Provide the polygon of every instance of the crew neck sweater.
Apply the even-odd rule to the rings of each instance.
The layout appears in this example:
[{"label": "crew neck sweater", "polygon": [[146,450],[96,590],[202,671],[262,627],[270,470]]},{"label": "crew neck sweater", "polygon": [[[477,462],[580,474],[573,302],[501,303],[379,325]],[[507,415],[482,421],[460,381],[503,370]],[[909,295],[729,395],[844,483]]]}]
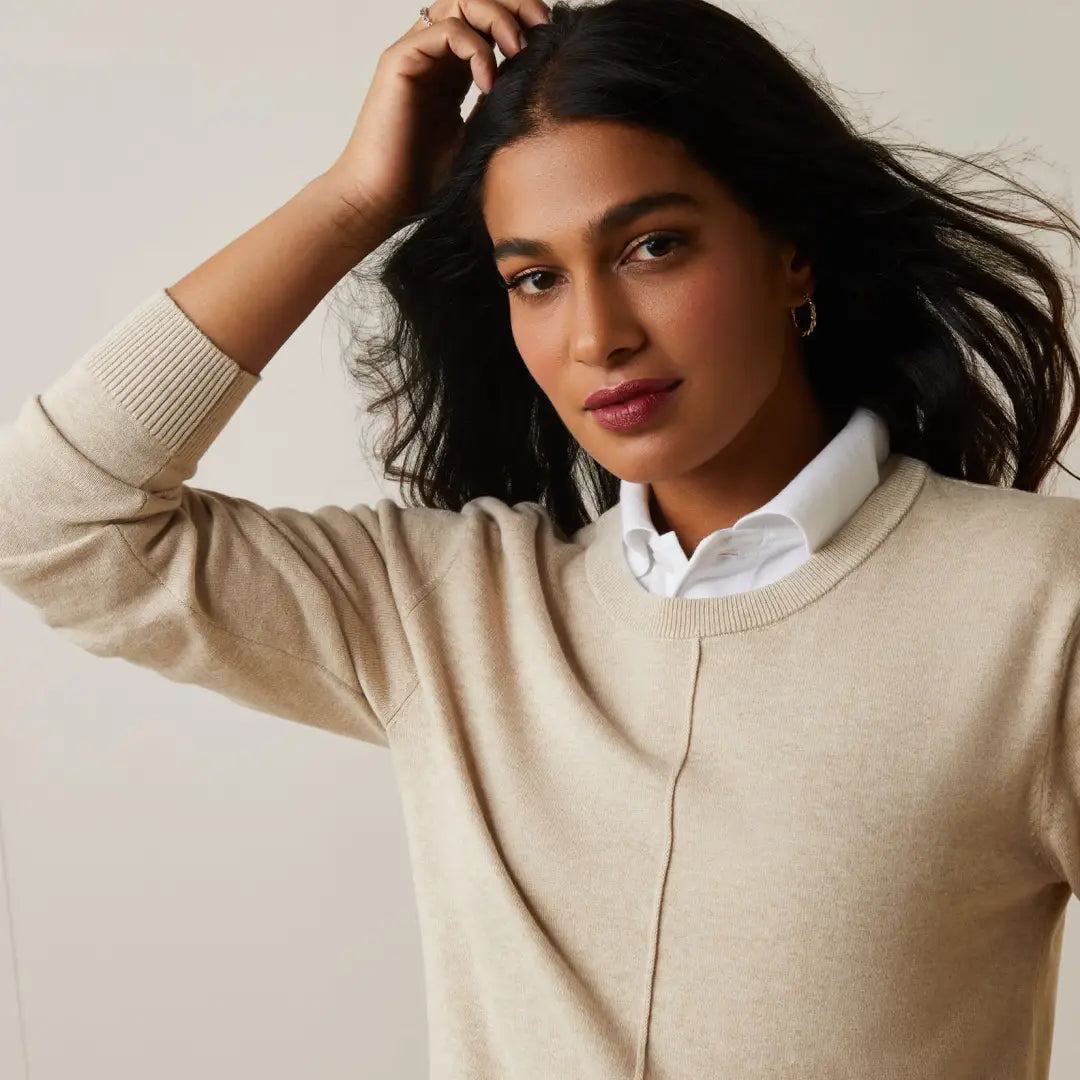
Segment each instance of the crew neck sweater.
[{"label": "crew neck sweater", "polygon": [[422,938],[432,1080],[683,1080],[813,1078],[1036,1080],[1047,1077],[1065,906],[1080,884],[1080,674],[1074,661],[1080,593],[1080,501],[948,478],[915,457],[891,452],[876,486],[829,541],[780,580],[744,592],[699,598],[651,595],[624,559],[618,504],[567,536],[539,504],[478,497],[457,511],[394,504],[275,509],[188,484],[203,453],[261,378],[238,367],[159,289],[43,391],[25,400],[0,441],[0,580],[78,647],[105,658],[120,658],[264,712],[389,748],[403,807]]},{"label": "crew neck sweater", "polygon": [[705,537],[687,557],[674,530],[658,531],[650,511],[651,484],[621,480],[619,501],[624,553],[633,574],[654,595],[696,597],[723,595],[764,586],[788,574],[827,542],[880,481],[880,469],[889,454],[889,433],[885,421],[870,408],[857,407],[838,433],[772,499],[737,519],[730,527],[717,529]]}]

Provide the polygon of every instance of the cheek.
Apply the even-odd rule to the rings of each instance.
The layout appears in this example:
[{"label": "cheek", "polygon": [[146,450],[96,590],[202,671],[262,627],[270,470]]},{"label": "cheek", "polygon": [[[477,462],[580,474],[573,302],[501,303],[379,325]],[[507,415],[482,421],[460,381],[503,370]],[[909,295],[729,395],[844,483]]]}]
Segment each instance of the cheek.
[{"label": "cheek", "polygon": [[556,318],[525,314],[518,320],[511,314],[511,329],[521,362],[536,385],[557,407],[561,408],[560,395],[565,396],[566,392],[567,365],[566,358],[567,342]]},{"label": "cheek", "polygon": [[754,254],[726,253],[695,263],[694,271],[680,276],[657,302],[650,317],[654,335],[664,353],[670,355],[698,388],[691,411],[707,417],[710,430],[716,426],[718,418],[730,414],[731,421],[738,422],[743,410],[766,397],[776,383],[783,352],[783,327],[777,316],[776,303]]},{"label": "cheek", "polygon": [[[707,388],[722,392],[724,397],[745,398],[756,394],[776,377],[767,359],[777,353],[783,334],[776,321],[775,301],[770,298],[757,252],[732,246],[697,259],[682,272],[665,275],[663,285],[651,282],[638,293],[637,316],[657,351],[670,357],[687,376],[694,379],[715,408],[715,398]],[[576,401],[567,401],[565,338],[558,319],[524,319],[513,330],[530,376],[572,427],[582,422]]]},{"label": "cheek", "polygon": [[689,273],[675,277],[653,314],[673,340],[682,340],[685,349],[699,345],[716,353],[734,355],[760,342],[761,331],[765,329],[767,304],[758,268],[753,259],[735,252],[725,252],[696,262]]},{"label": "cheek", "polygon": [[528,361],[524,363],[527,371],[540,390],[557,405],[559,404],[559,390],[558,383],[560,376],[560,363],[554,355],[549,356],[534,344],[528,350]]}]

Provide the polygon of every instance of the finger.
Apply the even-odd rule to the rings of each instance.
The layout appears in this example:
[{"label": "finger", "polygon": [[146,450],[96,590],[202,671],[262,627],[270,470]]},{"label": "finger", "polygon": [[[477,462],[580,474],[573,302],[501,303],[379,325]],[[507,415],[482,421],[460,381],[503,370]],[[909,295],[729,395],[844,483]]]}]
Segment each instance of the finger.
[{"label": "finger", "polygon": [[547,12],[540,0],[458,0],[462,14],[468,23],[497,43],[504,56],[509,57],[521,52],[523,37],[522,25],[535,25],[542,21],[548,21]]},{"label": "finger", "polygon": [[455,16],[437,20],[433,25],[407,35],[408,43],[417,50],[435,60],[443,56],[447,47],[459,58],[469,63],[474,80],[482,92],[490,93],[493,88],[497,65],[493,49],[483,37],[465,21]]},{"label": "finger", "polygon": [[513,12],[523,25],[533,26],[551,22],[550,6],[542,0],[503,0],[506,7]]}]

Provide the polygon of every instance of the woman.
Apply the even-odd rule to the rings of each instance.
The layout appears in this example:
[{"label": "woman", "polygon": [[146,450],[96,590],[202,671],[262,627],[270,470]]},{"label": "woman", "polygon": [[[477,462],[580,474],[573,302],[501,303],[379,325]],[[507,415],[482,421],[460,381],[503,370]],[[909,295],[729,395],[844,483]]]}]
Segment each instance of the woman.
[{"label": "woman", "polygon": [[[75,642],[271,713],[389,747],[403,797],[426,960],[432,1077],[1046,1077],[1065,906],[1080,887],[1080,676],[1074,663],[1080,596],[1080,503],[1036,491],[1077,423],[1076,402],[1056,427],[1078,367],[1066,324],[1064,277],[1034,248],[995,223],[1041,224],[1080,240],[1063,211],[1041,223],[952,193],[849,125],[825,94],[756,32],[703,0],[618,0],[577,8],[531,0],[438,0],[381,57],[354,131],[340,158],[280,209],[171,287],[156,291],[42,394],[26,401],[0,446],[0,578]],[[383,384],[393,423],[383,465],[419,490],[421,504],[269,509],[185,483],[283,342],[344,274],[399,232],[378,279],[393,301],[389,334],[373,341],[359,377]],[[594,396],[653,379],[644,398],[597,409]],[[472,78],[486,95],[463,126],[459,110]]]}]

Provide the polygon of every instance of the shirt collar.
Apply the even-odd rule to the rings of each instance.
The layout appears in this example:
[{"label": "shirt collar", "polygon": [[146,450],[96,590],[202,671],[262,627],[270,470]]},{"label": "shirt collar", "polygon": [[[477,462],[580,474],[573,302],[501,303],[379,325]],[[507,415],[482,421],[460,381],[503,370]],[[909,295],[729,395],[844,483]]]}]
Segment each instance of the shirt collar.
[{"label": "shirt collar", "polygon": [[[890,453],[889,429],[880,415],[860,405],[833,439],[771,500],[737,520],[729,529],[711,533],[760,529],[791,531],[811,554],[824,545],[880,482],[879,468]],[[623,538],[638,576],[647,571],[656,553],[674,538],[670,531],[662,538],[652,520],[649,507],[650,484],[620,481],[620,508]]]}]

